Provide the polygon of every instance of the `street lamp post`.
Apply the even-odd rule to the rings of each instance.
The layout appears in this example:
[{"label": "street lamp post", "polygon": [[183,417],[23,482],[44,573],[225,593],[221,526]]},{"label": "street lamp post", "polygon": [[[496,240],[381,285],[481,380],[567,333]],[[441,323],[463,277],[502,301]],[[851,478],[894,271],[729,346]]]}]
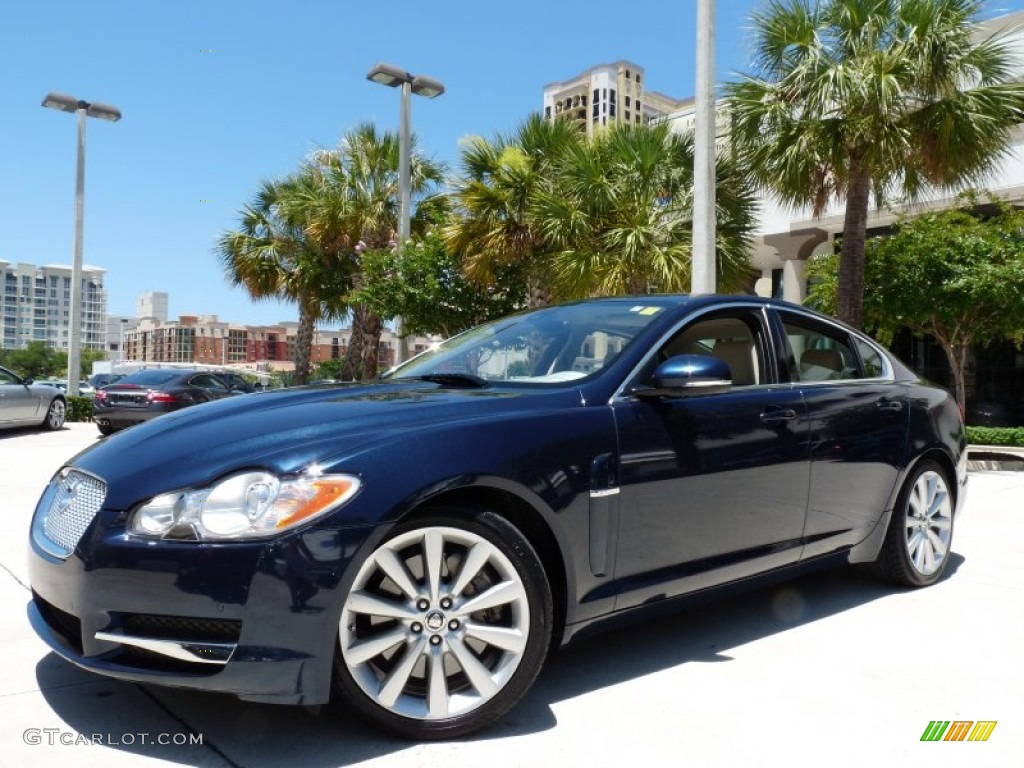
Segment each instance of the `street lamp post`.
[{"label": "street lamp post", "polygon": [[[399,250],[410,235],[411,201],[411,179],[410,94],[414,93],[429,98],[434,98],[444,93],[444,86],[441,82],[429,77],[413,74],[389,64],[378,63],[367,73],[367,79],[377,83],[391,87],[401,87],[401,103],[399,137],[399,184],[400,206],[397,243]],[[402,317],[395,317],[395,330],[397,338],[396,364],[408,358],[407,341],[404,337]]]},{"label": "street lamp post", "polygon": [[63,94],[51,92],[42,100],[42,106],[77,115],[77,152],[75,210],[75,225],[71,288],[68,363],[68,396],[79,395],[81,332],[82,290],[82,257],[83,235],[85,143],[86,117],[92,117],[113,122],[122,119],[119,108],[95,102],[91,103]]},{"label": "street lamp post", "polygon": [[692,244],[691,294],[708,294],[716,292],[716,226],[715,153],[716,141],[714,79],[715,0],[697,0],[697,44],[695,118],[693,229]]}]

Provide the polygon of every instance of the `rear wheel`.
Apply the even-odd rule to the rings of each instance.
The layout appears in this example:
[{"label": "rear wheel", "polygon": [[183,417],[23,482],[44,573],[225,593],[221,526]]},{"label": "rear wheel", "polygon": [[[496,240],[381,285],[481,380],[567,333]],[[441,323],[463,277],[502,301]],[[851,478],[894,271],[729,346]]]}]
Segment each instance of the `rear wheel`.
[{"label": "rear wheel", "polygon": [[116,430],[112,425],[106,424],[97,424],[97,428],[101,435],[108,436],[114,433]]},{"label": "rear wheel", "polygon": [[454,510],[406,525],[376,549],[359,568],[341,613],[334,685],[357,712],[381,728],[412,739],[454,738],[487,726],[513,707],[531,686],[542,665],[552,630],[552,599],[543,566],[528,540],[511,523],[490,511]]},{"label": "rear wheel", "polygon": [[65,401],[59,398],[55,398],[50,404],[42,425],[49,430],[57,430],[64,426],[66,416],[66,408]]},{"label": "rear wheel", "polygon": [[929,460],[920,463],[910,475],[901,490],[882,549],[875,564],[876,571],[887,580],[904,586],[927,586],[939,580],[948,565],[953,528],[953,500],[945,470],[935,462]]}]

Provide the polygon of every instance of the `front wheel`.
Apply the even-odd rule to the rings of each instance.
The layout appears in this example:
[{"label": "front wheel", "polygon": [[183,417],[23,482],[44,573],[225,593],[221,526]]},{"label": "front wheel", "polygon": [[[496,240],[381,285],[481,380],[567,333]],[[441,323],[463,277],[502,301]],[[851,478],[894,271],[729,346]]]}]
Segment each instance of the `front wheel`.
[{"label": "front wheel", "polygon": [[877,572],[888,581],[905,586],[928,586],[939,580],[948,565],[953,528],[953,500],[945,470],[931,460],[920,463],[909,476],[900,492],[887,534],[875,566]]},{"label": "front wheel", "polygon": [[50,404],[43,422],[43,426],[48,430],[57,430],[64,426],[66,418],[66,408],[65,401],[56,397]]},{"label": "front wheel", "polygon": [[402,527],[361,564],[341,612],[334,686],[359,714],[383,729],[414,740],[460,737],[492,723],[513,707],[531,686],[543,663],[552,632],[552,599],[544,569],[531,544],[515,526],[493,512],[466,509],[419,520]]}]

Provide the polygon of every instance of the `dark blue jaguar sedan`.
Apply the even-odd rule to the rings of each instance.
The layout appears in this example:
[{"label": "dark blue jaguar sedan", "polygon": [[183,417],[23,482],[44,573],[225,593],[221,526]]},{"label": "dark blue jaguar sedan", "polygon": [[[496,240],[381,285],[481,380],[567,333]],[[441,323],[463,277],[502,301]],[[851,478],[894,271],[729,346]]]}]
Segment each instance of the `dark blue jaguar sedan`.
[{"label": "dark blue jaguar sedan", "polygon": [[317,705],[334,693],[378,727],[419,739],[461,736],[493,722],[525,695],[551,649],[601,628],[715,589],[835,563],[869,563],[884,579],[921,587],[938,581],[949,563],[952,529],[965,490],[966,438],[959,411],[947,393],[926,384],[869,338],[802,307],[750,297],[645,296],[588,301],[533,311],[478,327],[429,350],[369,385],[301,388],[230,398],[171,413],[100,442],[61,467],[41,497],[31,529],[31,624],[56,653],[87,669],[122,679],[233,693],[252,701]]}]

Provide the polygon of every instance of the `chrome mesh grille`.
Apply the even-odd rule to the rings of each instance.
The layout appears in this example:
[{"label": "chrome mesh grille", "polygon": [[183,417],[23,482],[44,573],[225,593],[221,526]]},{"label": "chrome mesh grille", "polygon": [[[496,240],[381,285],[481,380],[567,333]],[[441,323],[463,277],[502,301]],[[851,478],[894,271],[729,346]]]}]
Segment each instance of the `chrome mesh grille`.
[{"label": "chrome mesh grille", "polygon": [[71,469],[54,480],[54,491],[43,522],[43,530],[47,538],[62,549],[65,555],[72,552],[104,501],[107,488],[104,482],[93,476]]}]

